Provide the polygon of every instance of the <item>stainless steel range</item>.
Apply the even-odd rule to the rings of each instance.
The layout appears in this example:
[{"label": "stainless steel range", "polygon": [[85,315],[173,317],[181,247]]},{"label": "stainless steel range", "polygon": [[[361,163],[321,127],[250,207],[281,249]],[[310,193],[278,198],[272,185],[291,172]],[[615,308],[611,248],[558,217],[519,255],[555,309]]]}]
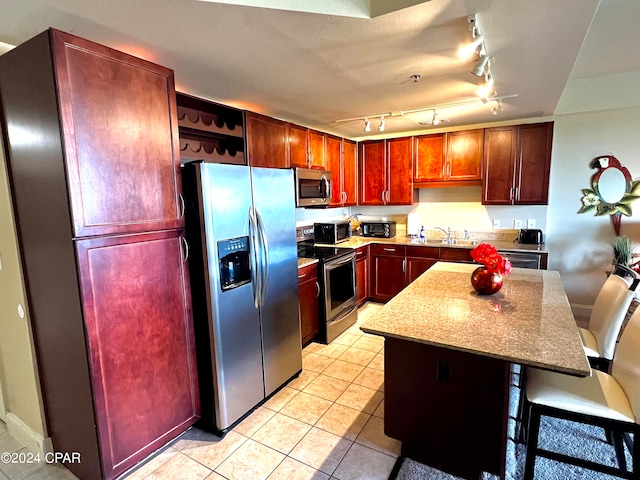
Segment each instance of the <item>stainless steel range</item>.
[{"label": "stainless steel range", "polygon": [[298,257],[319,259],[318,281],[320,288],[320,298],[321,298],[319,315],[320,321],[320,341],[324,343],[330,343],[342,333],[357,321],[357,300],[355,254],[353,249],[328,246],[319,246],[313,244],[313,227],[297,227],[296,232],[298,243]]}]

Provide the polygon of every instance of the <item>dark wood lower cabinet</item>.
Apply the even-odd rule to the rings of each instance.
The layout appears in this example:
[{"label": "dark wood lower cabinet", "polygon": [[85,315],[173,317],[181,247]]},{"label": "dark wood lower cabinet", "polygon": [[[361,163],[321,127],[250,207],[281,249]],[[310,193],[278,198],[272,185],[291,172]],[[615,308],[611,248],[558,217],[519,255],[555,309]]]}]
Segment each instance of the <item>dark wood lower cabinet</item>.
[{"label": "dark wood lower cabinet", "polygon": [[117,476],[166,443],[198,419],[199,407],[188,276],[182,246],[182,230],[145,234],[87,239],[77,242],[77,253],[90,363],[90,373],[94,396],[94,407],[105,479]]},{"label": "dark wood lower cabinet", "polygon": [[369,296],[369,246],[364,246],[356,249],[356,277],[357,299],[358,305],[362,305],[367,300]]},{"label": "dark wood lower cabinet", "polygon": [[320,290],[318,282],[317,272],[318,264],[314,263],[306,266],[298,268],[299,294],[302,346],[309,343],[319,332],[319,294]]},{"label": "dark wood lower cabinet", "polygon": [[392,298],[406,286],[406,261],[405,257],[406,247],[402,246],[379,244],[374,244],[371,248],[371,296],[374,300],[385,302]]}]

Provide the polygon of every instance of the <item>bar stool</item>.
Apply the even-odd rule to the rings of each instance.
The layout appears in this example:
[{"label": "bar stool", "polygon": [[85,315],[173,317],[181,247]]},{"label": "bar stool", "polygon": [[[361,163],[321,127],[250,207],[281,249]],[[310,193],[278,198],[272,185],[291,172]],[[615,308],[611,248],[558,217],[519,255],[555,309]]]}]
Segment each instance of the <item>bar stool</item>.
[{"label": "bar stool", "polygon": [[[524,479],[529,480],[533,478],[535,467],[535,457],[539,456],[597,471],[623,477],[636,479],[640,478],[640,405],[640,309],[636,309],[622,333],[612,365],[611,374],[593,369],[590,377],[581,378],[533,368],[526,368],[527,377],[525,385],[526,405],[529,411],[529,421]],[[557,418],[561,418],[601,427],[613,433],[614,444],[619,468],[614,467],[538,448],[538,439],[541,415]],[[627,471],[622,436],[626,433],[633,433],[633,443],[631,449],[633,465],[631,472]]]},{"label": "bar stool", "polygon": [[638,275],[632,270],[623,266],[617,266],[604,283],[596,298],[590,318],[588,329],[579,328],[584,349],[592,367],[604,371],[608,371],[615,352],[616,344],[627,313],[632,302],[635,297],[635,291],[640,281]]}]

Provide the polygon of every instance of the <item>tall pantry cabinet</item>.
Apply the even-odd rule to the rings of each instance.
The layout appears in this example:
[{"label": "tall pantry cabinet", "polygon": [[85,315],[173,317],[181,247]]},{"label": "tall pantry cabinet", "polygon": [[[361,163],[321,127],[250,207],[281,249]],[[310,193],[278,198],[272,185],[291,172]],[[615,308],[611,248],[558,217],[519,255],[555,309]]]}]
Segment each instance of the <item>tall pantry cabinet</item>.
[{"label": "tall pantry cabinet", "polygon": [[196,422],[199,409],[183,217],[176,105],[173,71],[51,28],[0,57],[0,90],[5,147],[48,430],[55,452],[80,452],[82,462],[66,465],[77,477],[85,479],[113,479]]}]

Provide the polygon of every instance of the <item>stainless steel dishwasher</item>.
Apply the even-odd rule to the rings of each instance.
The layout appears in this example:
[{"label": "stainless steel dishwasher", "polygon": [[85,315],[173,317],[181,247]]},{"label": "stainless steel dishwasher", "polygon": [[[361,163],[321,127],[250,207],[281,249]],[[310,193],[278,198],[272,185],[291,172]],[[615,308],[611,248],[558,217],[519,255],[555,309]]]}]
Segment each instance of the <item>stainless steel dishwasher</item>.
[{"label": "stainless steel dishwasher", "polygon": [[500,255],[508,259],[511,263],[513,267],[535,269],[541,269],[541,254],[532,252],[521,252],[499,251]]}]

